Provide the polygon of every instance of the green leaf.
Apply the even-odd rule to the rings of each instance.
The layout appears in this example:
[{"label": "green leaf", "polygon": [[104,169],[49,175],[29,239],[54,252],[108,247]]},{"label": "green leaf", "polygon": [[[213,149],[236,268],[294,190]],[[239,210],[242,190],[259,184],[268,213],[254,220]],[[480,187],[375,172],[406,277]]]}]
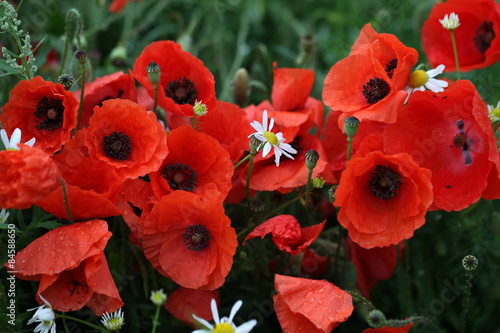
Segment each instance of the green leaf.
[{"label": "green leaf", "polygon": [[17,70],[14,69],[8,65],[4,59],[0,59],[0,69],[5,71],[9,74],[8,75],[16,74],[18,73]]}]

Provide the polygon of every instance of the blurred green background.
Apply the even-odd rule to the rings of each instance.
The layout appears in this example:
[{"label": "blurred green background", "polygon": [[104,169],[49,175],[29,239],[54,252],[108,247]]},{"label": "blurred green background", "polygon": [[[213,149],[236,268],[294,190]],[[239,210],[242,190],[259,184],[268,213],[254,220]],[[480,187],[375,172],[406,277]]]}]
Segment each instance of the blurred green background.
[{"label": "blurred green background", "polygon": [[[231,83],[237,68],[245,67],[249,73],[251,84],[250,104],[270,98],[273,62],[277,62],[279,67],[307,67],[315,70],[316,80],[312,96],[321,100],[322,83],[330,67],[348,54],[352,44],[364,24],[371,23],[377,31],[395,34],[403,43],[419,50],[419,62],[426,63],[420,40],[420,28],[436,1],[426,0],[227,0],[184,0],[180,1],[158,0],[131,1],[121,13],[111,15],[107,9],[108,1],[74,0],[25,0],[19,10],[19,17],[35,41],[45,40],[37,55],[38,72],[46,79],[57,80],[58,67],[46,59],[50,53],[61,54],[66,14],[70,8],[77,8],[83,16],[85,45],[93,66],[92,78],[118,71],[131,69],[135,59],[146,45],[155,40],[174,40],[182,44],[183,48],[201,59],[215,76],[218,99],[233,102]],[[404,318],[413,314],[427,314],[434,323],[414,329],[410,332],[453,332],[458,329],[463,290],[451,301],[442,300],[443,294],[449,296],[450,284],[463,286],[465,278],[460,260],[467,254],[474,254],[481,262],[474,276],[467,332],[500,332],[498,312],[500,308],[500,225],[499,202],[482,201],[463,211],[454,213],[432,212],[428,214],[427,222],[406,245],[406,260],[399,264],[392,278],[381,283],[372,291],[372,301],[391,318]],[[279,325],[273,315],[266,315],[273,282],[253,266],[251,260],[259,260],[259,255],[274,251],[266,247],[261,253],[238,253],[234,263],[240,271],[232,272],[222,290],[223,303],[221,312],[227,315],[233,302],[241,298],[246,302],[238,317],[244,320],[260,317],[264,319],[254,332],[280,332]],[[107,249],[110,266],[122,275],[115,276],[125,303],[126,325],[122,332],[149,332],[150,318],[154,310],[141,290],[148,284],[142,281],[134,261],[128,262],[121,255],[130,248],[125,242],[127,231],[115,225],[113,238]],[[500,99],[500,63],[489,68],[463,74],[462,78],[471,79],[485,101],[495,105]],[[162,310],[160,332],[188,332],[187,327]],[[334,332],[360,332],[368,326],[359,312]],[[17,83],[17,77],[0,77],[0,106],[7,101],[10,89]],[[121,64],[111,62],[110,55],[119,46],[126,53]],[[312,52],[305,59],[302,52],[304,38],[312,42]],[[349,286],[355,277],[346,273],[335,282]],[[158,275],[156,283],[169,291],[175,286]],[[20,288],[33,291],[33,283],[18,281]],[[11,39],[1,34],[1,44],[10,45]],[[30,297],[20,294],[27,304],[34,305]],[[265,271],[267,263],[263,261],[257,265]],[[79,316],[90,318],[89,312],[82,311]],[[341,281],[349,276],[351,281]]]}]

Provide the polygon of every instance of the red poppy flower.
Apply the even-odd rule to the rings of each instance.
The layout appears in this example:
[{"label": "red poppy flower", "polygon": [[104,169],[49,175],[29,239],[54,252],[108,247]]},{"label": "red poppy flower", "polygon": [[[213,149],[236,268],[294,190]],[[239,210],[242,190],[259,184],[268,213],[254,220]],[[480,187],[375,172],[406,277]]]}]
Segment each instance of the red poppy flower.
[{"label": "red poppy flower", "polygon": [[196,101],[202,101],[211,110],[216,107],[215,84],[214,78],[211,72],[206,68],[201,60],[195,57],[190,53],[182,50],[181,45],[171,41],[158,41],[150,44],[145,48],[135,62],[132,74],[139,82],[142,86],[146,87],[151,96],[154,96],[154,90],[147,73],[146,68],[152,61],[160,66],[161,72],[159,86],[158,105],[167,111],[178,115],[193,116],[193,106]]},{"label": "red poppy flower", "polygon": [[429,91],[414,93],[409,102],[395,124],[387,126],[384,133],[384,145],[387,153],[408,152],[419,165],[432,171],[432,180],[434,191],[434,204],[432,209],[455,210],[462,210],[478,200],[487,186],[488,176],[498,168],[498,156],[497,145],[487,111],[486,105],[481,99],[473,84],[469,81],[463,80],[451,84],[444,92],[437,95]]},{"label": "red poppy flower", "polygon": [[100,160],[115,168],[118,174],[124,178],[134,178],[145,175],[152,171],[157,170],[168,151],[166,144],[166,135],[163,128],[152,111],[148,111],[142,106],[128,100],[118,99],[103,101],[103,106],[95,109],[95,112],[91,119],[85,135],[85,143],[89,150],[89,156],[94,160]]},{"label": "red poppy flower", "polygon": [[353,241],[365,248],[381,247],[398,244],[402,240],[410,238],[416,229],[422,226],[425,222],[425,214],[433,198],[432,194],[431,173],[428,169],[420,168],[413,160],[410,155],[403,153],[392,155],[385,155],[380,151],[375,151],[362,156],[353,157],[348,163],[341,177],[339,185],[335,193],[335,206],[340,208],[337,218],[341,225],[348,229],[349,235]]},{"label": "red poppy flower", "polygon": [[394,327],[386,326],[379,328],[374,329],[372,328],[366,329],[361,333],[408,333],[413,326],[413,323],[409,323],[401,327]]},{"label": "red poppy flower", "polygon": [[[111,4],[110,4],[108,8],[109,12],[114,13],[120,12],[127,4],[130,0],[113,0]],[[141,0],[134,0],[137,1],[143,1]]]},{"label": "red poppy flower", "polygon": [[[88,126],[90,117],[93,115],[95,106],[102,107],[102,103],[107,100],[116,98],[127,99],[134,101],[137,101],[137,94],[134,79],[128,74],[126,74],[121,71],[97,78],[93,81],[85,84],[84,99],[82,110],[81,121],[80,125],[84,128]],[[72,94],[79,100],[81,91],[79,89]]]},{"label": "red poppy flower", "polygon": [[20,209],[26,209],[38,203],[48,195],[53,189],[57,187],[60,181],[60,174],[59,170],[48,154],[37,148],[34,148],[24,144],[19,144],[20,150],[6,150],[0,151],[0,208],[5,209],[9,208]]},{"label": "red poppy flower", "polygon": [[415,50],[404,45],[394,36],[386,34],[376,34],[368,24],[363,29],[353,47],[353,52],[347,57],[339,61],[331,68],[324,81],[323,96],[323,102],[334,110],[344,112],[339,119],[339,127],[345,117],[354,116],[361,120],[367,119],[387,123],[391,123],[395,121],[399,109],[403,104],[408,94],[403,90],[409,77],[410,70],[416,62],[418,57]]},{"label": "red poppy flower", "polygon": [[360,246],[347,237],[345,241],[349,255],[350,260],[356,268],[357,274],[357,284],[363,296],[370,298],[370,290],[381,280],[390,278],[397,264],[397,257],[398,249],[396,245],[392,245],[387,247],[378,247],[370,249],[366,249]]},{"label": "red poppy flower", "polygon": [[284,333],[289,333],[316,332],[329,333],[341,323],[345,321],[350,316],[354,309],[352,302],[352,297],[346,292],[325,280],[313,280],[286,276],[275,274],[275,288],[278,293],[273,296],[275,311]]},{"label": "red poppy flower", "polygon": [[291,254],[296,255],[302,252],[311,244],[315,241],[323,229],[326,220],[317,225],[301,228],[299,223],[296,218],[290,215],[279,215],[268,220],[255,228],[252,232],[248,234],[243,243],[244,246],[247,240],[256,237],[261,237],[262,240],[267,234],[272,233],[272,242],[281,250]]},{"label": "red poppy flower", "polygon": [[171,131],[167,138],[167,142],[169,153],[155,172],[150,173],[151,184],[154,192],[158,198],[177,190],[189,191],[198,195],[203,196],[209,191],[215,190],[219,192],[221,201],[225,198],[231,187],[231,177],[234,170],[234,165],[230,162],[228,153],[217,141],[217,140],[206,134],[196,131],[189,126],[182,126]]},{"label": "red poppy flower", "polygon": [[226,102],[218,101],[216,109],[209,110],[207,114],[200,119],[199,130],[215,138],[225,150],[227,150],[230,156],[230,160],[235,164],[249,147],[249,141],[248,137],[253,131],[247,118],[244,111],[234,104]]},{"label": "red poppy flower", "polygon": [[224,213],[224,209],[216,191],[210,194],[208,193],[202,198],[192,193],[184,191],[175,191],[160,200],[146,217],[142,218],[143,232],[142,245],[146,256],[151,262],[155,269],[185,288],[214,290],[223,284],[227,275],[230,271],[237,245],[236,232],[230,225],[230,220]]},{"label": "red poppy flower", "polygon": [[496,62],[500,59],[500,40],[498,36],[500,32],[500,5],[493,0],[447,0],[449,1],[436,3],[422,28],[422,43],[429,62],[434,67],[440,64],[445,64],[445,71],[451,72],[456,70],[453,48],[449,31],[445,29],[439,21],[451,13],[455,13],[459,16],[460,26],[454,32],[461,71],[468,71],[489,66]]},{"label": "red poppy flower", "polygon": [[123,306],[120,296],[111,276],[103,250],[108,240],[111,236],[106,222],[102,220],[94,220],[86,222],[76,223],[52,230],[35,240],[16,255],[14,269],[10,268],[18,278],[40,282],[36,298],[41,302],[38,295],[42,294],[45,299],[52,305],[53,309],[64,312],[78,310],[85,306],[89,307],[96,315],[101,316],[105,311],[112,312]]},{"label": "red poppy flower", "polygon": [[[68,142],[60,152],[52,157],[61,171],[66,187],[68,200],[68,204],[74,219],[79,220],[84,220],[92,218],[102,218],[112,216],[120,215],[121,211],[114,203],[119,190],[123,183],[123,179],[117,174],[115,170],[102,161],[94,161],[88,157],[88,150],[83,141],[84,134],[85,130],[83,129],[76,133],[75,137]],[[47,212],[52,214],[61,219],[69,220],[67,214],[63,191],[61,185],[56,188],[41,201],[37,205]]]},{"label": "red poppy flower", "polygon": [[10,137],[15,128],[20,128],[22,132],[21,142],[25,142],[35,137],[36,141],[34,146],[50,154],[52,154],[59,150],[70,138],[71,131],[76,127],[76,119],[79,102],[75,98],[71,92],[66,91],[61,84],[45,81],[38,76],[27,81],[21,81],[12,89],[9,100],[2,108],[2,112],[0,115],[0,121]]},{"label": "red poppy flower", "polygon": [[[307,182],[306,152],[313,149],[320,155],[312,174],[312,178],[320,177],[330,184],[335,184],[337,180],[330,171],[326,154],[319,139],[311,135],[307,134],[298,136],[290,143],[293,148],[297,150],[293,160],[285,157],[282,158],[278,168],[274,162],[274,158],[263,158],[259,157],[255,159],[250,186],[251,189],[259,191],[272,191],[276,190],[285,193],[289,192],[298,187],[305,185]],[[242,179],[246,179],[246,172],[241,174]]]},{"label": "red poppy flower", "polygon": [[200,318],[210,321],[214,319],[211,310],[211,300],[215,299],[218,306],[220,302],[220,292],[216,290],[215,291],[190,289],[179,287],[175,291],[168,295],[167,300],[164,305],[165,309],[173,316],[194,328],[199,324],[193,317],[193,314]]}]

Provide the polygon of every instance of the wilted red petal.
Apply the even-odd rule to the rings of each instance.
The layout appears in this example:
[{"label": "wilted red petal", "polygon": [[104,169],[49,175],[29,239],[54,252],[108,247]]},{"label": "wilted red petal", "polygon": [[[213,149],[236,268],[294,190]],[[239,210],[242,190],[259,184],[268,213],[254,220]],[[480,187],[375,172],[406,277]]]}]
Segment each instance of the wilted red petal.
[{"label": "wilted red petal", "polygon": [[342,322],[344,322],[350,316],[354,309],[351,296],[346,292],[325,280],[313,280],[286,276],[275,274],[275,288],[279,293],[274,296],[275,304],[275,310],[281,325],[285,333],[304,332],[320,332],[329,333]]}]

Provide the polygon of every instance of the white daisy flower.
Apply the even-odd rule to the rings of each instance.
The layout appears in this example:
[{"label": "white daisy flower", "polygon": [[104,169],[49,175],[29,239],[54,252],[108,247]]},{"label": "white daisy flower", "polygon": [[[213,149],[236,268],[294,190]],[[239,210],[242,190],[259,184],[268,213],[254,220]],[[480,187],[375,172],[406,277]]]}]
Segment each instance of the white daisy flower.
[{"label": "white daisy flower", "polygon": [[223,317],[219,319],[219,315],[215,299],[212,299],[211,304],[211,308],[215,324],[215,326],[211,324],[207,321],[193,314],[194,319],[195,319],[207,328],[205,329],[199,329],[192,332],[193,333],[246,333],[250,332],[257,323],[256,319],[253,319],[237,327],[233,322],[234,317],[242,305],[243,302],[240,300],[235,303],[232,308],[229,317]]},{"label": "white daisy flower", "polygon": [[459,18],[457,14],[453,12],[454,13],[446,14],[443,19],[439,19],[439,21],[445,29],[450,30],[454,30],[460,26]]},{"label": "white daisy flower", "polygon": [[262,142],[261,146],[259,148],[263,148],[262,156],[265,157],[272,150],[270,149],[274,147],[275,160],[276,166],[279,166],[280,158],[282,154],[291,159],[295,159],[289,154],[296,154],[297,152],[293,147],[286,143],[284,138],[282,132],[275,133],[271,132],[274,125],[274,120],[272,117],[269,122],[269,128],[268,125],[268,117],[267,110],[264,110],[262,120],[262,124],[257,121],[253,121],[250,125],[257,131],[249,136],[249,137],[253,136]]},{"label": "white daisy flower", "polygon": [[0,224],[2,224],[6,222],[10,214],[6,209],[2,209],[0,212]]},{"label": "white daisy flower", "polygon": [[56,333],[55,314],[49,302],[40,295],[39,296],[45,304],[35,308],[30,309],[27,311],[37,310],[33,316],[28,322],[27,324],[31,324],[35,322],[40,322],[34,330],[34,332],[47,333]]},{"label": "white daisy flower", "polygon": [[105,328],[112,331],[121,329],[125,323],[124,322],[124,315],[121,308],[120,309],[110,314],[107,312],[104,313],[101,319],[101,321]]},{"label": "white daisy flower", "polygon": [[448,87],[448,82],[443,80],[439,80],[434,78],[435,77],[443,72],[446,67],[442,64],[435,68],[427,71],[421,70],[416,70],[410,74],[409,80],[407,85],[404,90],[409,94],[404,104],[406,104],[411,94],[416,91],[424,91],[426,88],[431,91],[436,93],[444,91],[444,87]]},{"label": "white daisy flower", "polygon": [[167,296],[163,291],[163,289],[160,289],[156,291],[152,291],[151,294],[150,299],[154,305],[159,306],[163,305],[167,298]]},{"label": "white daisy flower", "polygon": [[[7,133],[5,129],[1,129],[0,132],[0,136],[2,141],[4,145],[7,150],[19,150],[18,144],[20,143],[21,137],[21,130],[17,127],[12,134],[10,140],[8,137]],[[33,146],[37,138],[33,138],[31,139],[25,143],[26,145]]]},{"label": "white daisy flower", "polygon": [[488,115],[491,121],[496,121],[500,120],[500,100],[495,107],[491,105],[487,105],[488,109]]}]

